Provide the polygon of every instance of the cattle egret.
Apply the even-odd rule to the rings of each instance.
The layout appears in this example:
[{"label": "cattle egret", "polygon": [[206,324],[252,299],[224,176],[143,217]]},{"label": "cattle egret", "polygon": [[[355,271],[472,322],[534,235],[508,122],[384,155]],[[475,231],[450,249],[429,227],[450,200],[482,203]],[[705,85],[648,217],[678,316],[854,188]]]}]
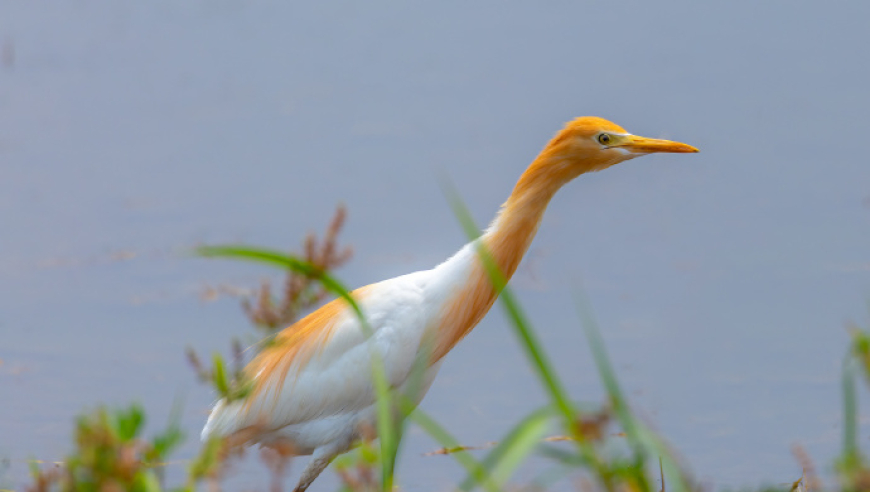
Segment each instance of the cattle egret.
[{"label": "cattle egret", "polygon": [[254,381],[254,391],[243,401],[217,401],[202,432],[203,440],[213,436],[231,436],[238,445],[258,443],[288,455],[313,455],[294,491],[303,492],[337,455],[349,450],[365,429],[376,425],[376,395],[371,376],[371,355],[375,352],[383,361],[386,378],[392,388],[400,390],[408,386],[416,358],[424,349],[429,360],[413,397],[417,405],[430,386],[446,354],[477,325],[493,304],[499,293],[490,281],[477,252],[481,242],[505,277],[510,279],[534,237],[549,201],[562,186],[584,173],[603,170],[620,162],[655,152],[692,153],[699,150],[687,144],[632,135],[617,125],[597,117],[580,117],[566,124],[527,168],[491,224],[482,235],[436,267],[365,286],[352,292],[372,329],[369,340],[350,306],[342,298],[332,301],[276,335],[275,342],[261,351],[245,369]]}]

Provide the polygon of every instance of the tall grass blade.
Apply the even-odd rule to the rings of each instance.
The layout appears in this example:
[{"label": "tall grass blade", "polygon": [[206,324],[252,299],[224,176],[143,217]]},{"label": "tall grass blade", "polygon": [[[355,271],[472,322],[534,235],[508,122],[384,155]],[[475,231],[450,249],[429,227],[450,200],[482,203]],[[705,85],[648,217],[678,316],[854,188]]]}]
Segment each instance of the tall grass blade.
[{"label": "tall grass blade", "polygon": [[[316,279],[330,292],[346,301],[351,307],[358,319],[364,335],[370,338],[373,332],[361,308],[345,286],[332,276],[308,262],[292,255],[269,249],[246,246],[203,246],[196,249],[196,254],[205,257],[215,257],[245,260],[267,264],[295,272]],[[384,491],[391,491],[398,448],[397,427],[393,419],[390,389],[382,358],[372,350],[371,359],[373,383],[377,398],[377,410],[378,436],[381,448],[382,464],[382,486]]]},{"label": "tall grass blade", "polygon": [[550,419],[548,415],[536,415],[524,422],[509,434],[507,438],[503,441],[504,445],[500,445],[494,452],[501,451],[494,465],[490,471],[491,478],[499,487],[503,487],[517,468],[534,450],[539,444],[550,424]]},{"label": "tall grass blade", "polygon": [[[506,311],[516,334],[519,338],[523,349],[531,361],[532,365],[548,392],[552,400],[568,422],[573,421],[575,415],[575,411],[566,391],[552,366],[528,320],[512,293],[506,286],[507,280],[481,241],[477,241],[478,253],[484,267],[496,291],[500,293],[500,300]],[[468,237],[473,240],[479,237],[480,231],[474,222],[469,212],[453,186],[446,182],[441,185],[452,209]]]},{"label": "tall grass blade", "polygon": [[[513,328],[520,341],[520,346],[526,354],[555,407],[563,417],[564,431],[577,439],[575,441],[582,459],[598,472],[604,472],[604,464],[590,440],[582,434],[581,427],[575,424],[578,413],[538,339],[531,325],[512,292],[506,285],[506,279],[481,241],[477,239],[478,253],[482,263],[496,291],[500,293],[500,301],[506,312]],[[480,232],[460,197],[449,182],[442,182],[442,188],[453,211],[469,238],[473,240],[479,236]]]},{"label": "tall grass blade", "polygon": [[362,316],[361,310],[344,285],[334,277],[308,262],[293,255],[289,255],[275,250],[246,246],[233,245],[229,246],[202,246],[195,249],[196,254],[203,257],[235,259],[261,263],[270,265],[295,272],[318,280],[329,292],[347,301],[358,316]]},{"label": "tall grass blade", "polygon": [[[635,459],[642,465],[648,456],[659,456],[660,466],[668,480],[672,492],[689,492],[691,487],[676,459],[662,440],[633,414],[621,389],[610,361],[591,309],[581,291],[575,290],[576,303],[597,369],[602,380],[616,416],[626,435],[627,440],[635,455]],[[646,481],[646,474],[642,478]]]},{"label": "tall grass blade", "polygon": [[[409,419],[411,420],[445,448],[456,449],[462,448],[460,443],[445,429],[433,419],[420,409],[413,410],[413,403],[405,400],[401,402],[404,411],[409,413]],[[501,492],[490,478],[486,470],[481,463],[472,456],[468,451],[462,450],[449,454],[453,459],[462,466],[473,480],[489,492]]]},{"label": "tall grass blade", "polygon": [[[639,433],[634,419],[627,404],[604,346],[603,340],[594,318],[591,313],[591,308],[585,298],[580,291],[575,291],[575,300],[583,329],[586,335],[595,364],[613,407],[614,412],[621,424],[629,442],[634,445],[639,444]],[[637,447],[634,451],[641,451]]]},{"label": "tall grass blade", "polygon": [[843,463],[848,469],[856,465],[859,461],[858,432],[858,412],[856,392],[856,385],[854,372],[854,360],[850,352],[845,358],[844,363],[842,379],[843,401]]},{"label": "tall grass blade", "polygon": [[[491,482],[499,489],[503,488],[505,484],[516,469],[522,462],[539,444],[547,430],[554,415],[554,408],[549,405],[532,413],[517,424],[484,459],[482,464]],[[460,486],[460,490],[467,492],[473,489],[476,479],[472,476],[468,476]]]}]

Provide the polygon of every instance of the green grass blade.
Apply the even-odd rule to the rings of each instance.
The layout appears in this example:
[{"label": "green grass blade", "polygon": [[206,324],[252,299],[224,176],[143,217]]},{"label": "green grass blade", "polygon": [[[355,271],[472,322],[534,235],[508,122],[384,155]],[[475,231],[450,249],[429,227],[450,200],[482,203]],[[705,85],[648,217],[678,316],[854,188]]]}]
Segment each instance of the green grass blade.
[{"label": "green grass blade", "polygon": [[144,424],[145,416],[143,408],[139,405],[134,403],[127,409],[118,409],[114,411],[110,420],[113,424],[112,426],[117,434],[119,439],[123,442],[127,442],[131,441],[138,436],[141,429]]},{"label": "green grass blade", "polygon": [[560,449],[552,445],[541,445],[540,450],[541,455],[568,467],[577,467],[582,466],[586,463],[581,456],[571,451]]},{"label": "green grass blade", "polygon": [[660,457],[661,465],[672,492],[689,492],[691,487],[676,459],[660,437],[634,416],[621,389],[614,370],[611,364],[591,309],[580,291],[575,291],[575,297],[579,315],[590,346],[593,357],[616,416],[626,435],[627,440],[635,455],[642,463],[648,456]]},{"label": "green grass blade", "polygon": [[[343,284],[327,273],[308,262],[297,257],[273,250],[246,246],[202,246],[195,250],[196,254],[205,257],[215,257],[251,261],[271,265],[316,279],[331,293],[345,300],[350,306],[358,318],[364,335],[369,338],[373,332],[360,307]],[[396,458],[398,449],[397,429],[392,414],[390,386],[387,380],[383,360],[372,351],[372,369],[373,383],[377,397],[378,437],[381,445],[382,461],[382,485],[385,491],[391,491]]]},{"label": "green grass blade", "polygon": [[635,426],[635,422],[611,364],[596,322],[591,313],[591,308],[581,292],[575,290],[575,300],[583,329],[586,335],[595,364],[612,405],[614,412],[623,428],[630,444],[639,443],[639,433]]},{"label": "green grass blade", "polygon": [[[525,314],[520,307],[513,294],[506,286],[507,280],[489,253],[484,247],[482,242],[478,242],[478,252],[485,269],[496,291],[500,293],[500,300],[520,341],[522,347],[548,392],[552,400],[559,409],[567,421],[574,421],[575,411],[566,391],[544,351]],[[443,188],[448,201],[454,213],[469,238],[474,239],[480,235],[480,231],[474,222],[469,212],[453,187],[447,183],[443,183]]]},{"label": "green grass blade", "polygon": [[858,413],[853,360],[852,354],[847,354],[844,363],[842,379],[843,401],[843,459],[848,466],[856,463],[859,455],[858,438]]},{"label": "green grass blade", "polygon": [[411,368],[410,374],[403,385],[404,391],[395,390],[391,396],[396,403],[399,418],[394,420],[394,438],[395,446],[390,449],[391,453],[390,457],[392,470],[394,470],[396,459],[408,421],[408,417],[415,409],[413,402],[419,401],[422,397],[421,393],[431,357],[431,340],[424,339],[421,344]]},{"label": "green grass blade", "polygon": [[213,381],[218,392],[223,398],[228,398],[229,394],[229,382],[228,382],[223,359],[219,353],[215,352],[213,355],[213,362],[214,368],[213,377]]},{"label": "green grass blade", "polygon": [[[143,459],[150,463],[156,463],[166,461],[170,453],[184,441],[184,434],[181,429],[181,424],[182,404],[180,399],[176,398],[171,409],[166,429],[162,432],[154,436],[151,440],[151,448],[143,455]],[[165,469],[160,467],[155,470],[158,480],[163,483]]]},{"label": "green grass blade", "polygon": [[318,280],[329,292],[347,301],[358,316],[362,317],[362,313],[358,305],[349,292],[350,292],[342,283],[332,276],[308,262],[295,256],[286,254],[275,250],[246,246],[230,245],[232,246],[203,246],[196,248],[195,253],[201,257],[235,259],[261,263],[292,271]]},{"label": "green grass blade", "polygon": [[[411,411],[408,418],[411,420],[441,445],[446,448],[452,449],[461,447],[460,443],[445,429],[433,419],[420,409],[413,410],[412,402],[402,401],[404,411]],[[474,482],[479,484],[488,492],[500,492],[500,489],[490,480],[487,472],[481,463],[477,460],[467,451],[461,450],[449,455],[459,464],[464,467],[469,476],[473,478]]]},{"label": "green grass blade", "polygon": [[[575,441],[581,456],[593,469],[602,471],[604,464],[591,442],[581,434],[580,427],[574,424],[578,413],[562,383],[544,351],[530,323],[511,290],[505,286],[506,280],[486,249],[481,246],[477,251],[495,289],[501,292],[500,301],[506,311],[512,327],[520,340],[520,344],[552,401],[563,417],[563,428],[566,433],[577,438]],[[476,238],[480,233],[463,202],[449,183],[443,183],[442,187],[455,215],[470,238]]]},{"label": "green grass blade", "polygon": [[647,455],[660,458],[660,469],[665,477],[669,492],[690,492],[695,489],[692,485],[678,461],[664,441],[653,431],[633,416],[632,417],[635,421],[635,426],[640,444]]},{"label": "green grass blade", "polygon": [[[548,406],[534,412],[522,420],[499,443],[484,459],[482,464],[490,480],[496,488],[502,488],[515,470],[521,463],[540,443],[555,413],[552,406]],[[460,486],[460,490],[468,492],[473,489],[476,481],[474,476],[469,475]]]},{"label": "green grass blade", "polygon": [[[567,467],[563,461],[561,466],[555,467],[540,473],[532,480],[526,488],[529,490],[545,491],[552,490],[562,490],[555,488],[555,485],[569,476],[576,475],[576,464]],[[575,486],[566,490],[578,490]],[[576,458],[576,454],[572,457]]]},{"label": "green grass blade", "polygon": [[499,487],[503,487],[517,468],[539,444],[550,424],[548,415],[538,415],[524,422],[503,441],[504,447],[499,458],[490,472],[491,478]]}]

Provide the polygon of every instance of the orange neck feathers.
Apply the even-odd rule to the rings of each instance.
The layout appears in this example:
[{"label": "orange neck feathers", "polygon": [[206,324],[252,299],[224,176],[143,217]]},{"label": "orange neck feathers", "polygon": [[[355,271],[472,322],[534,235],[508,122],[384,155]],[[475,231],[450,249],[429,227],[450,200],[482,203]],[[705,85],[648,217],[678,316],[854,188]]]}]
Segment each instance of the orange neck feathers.
[{"label": "orange neck feathers", "polygon": [[[569,122],[548,144],[523,174],[499,214],[480,240],[507,279],[513,275],[536,232],[549,201],[562,186],[582,174],[605,169],[618,163],[638,156],[657,152],[690,153],[698,152],[697,148],[679,142],[641,137],[630,134],[614,123],[595,117],[581,117]],[[493,286],[478,257],[476,248],[471,247],[458,254],[464,262],[470,254],[471,266],[465,266],[465,280],[444,305],[442,318],[435,337],[433,360],[439,360],[480,321],[492,305],[499,293]]]},{"label": "orange neck feathers", "polygon": [[[573,153],[565,152],[568,131],[564,130],[555,136],[521,176],[513,191],[495,219],[480,240],[506,279],[510,279],[533,240],[546,208],[553,196],[562,186],[583,173],[607,167],[606,163],[601,163],[593,161],[579,163]],[[468,279],[448,301],[435,339],[432,361],[438,361],[478,324],[492,306],[499,293],[494,287],[480,261],[476,250],[472,252],[475,256]]]}]

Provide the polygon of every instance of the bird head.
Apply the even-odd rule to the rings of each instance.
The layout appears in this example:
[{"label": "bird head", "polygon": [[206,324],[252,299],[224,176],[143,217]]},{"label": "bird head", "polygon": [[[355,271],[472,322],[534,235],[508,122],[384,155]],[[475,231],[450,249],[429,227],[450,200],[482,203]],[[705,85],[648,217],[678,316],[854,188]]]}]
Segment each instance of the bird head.
[{"label": "bird head", "polygon": [[621,162],[637,157],[658,152],[681,153],[696,153],[698,149],[689,145],[672,141],[642,137],[631,134],[618,125],[598,117],[579,117],[567,123],[563,130],[556,135],[544,151],[551,157],[567,160],[578,174],[605,169]]}]

